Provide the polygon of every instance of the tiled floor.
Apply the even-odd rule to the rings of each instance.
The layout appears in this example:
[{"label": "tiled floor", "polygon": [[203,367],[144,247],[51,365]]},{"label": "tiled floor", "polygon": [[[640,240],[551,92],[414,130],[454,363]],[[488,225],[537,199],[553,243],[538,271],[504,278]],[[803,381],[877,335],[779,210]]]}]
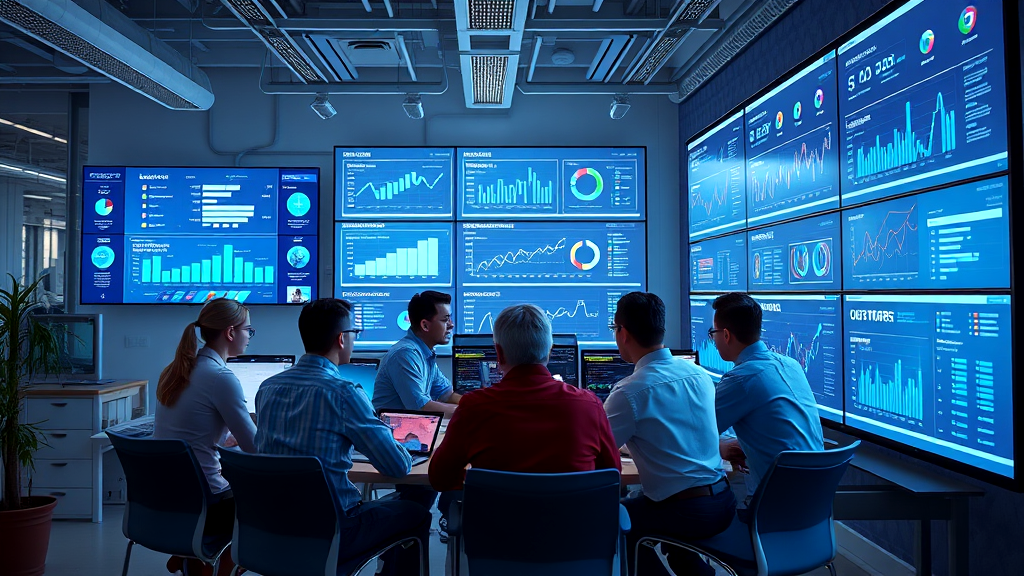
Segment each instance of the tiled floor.
[{"label": "tiled floor", "polygon": [[[116,576],[121,573],[127,541],[121,532],[122,506],[110,505],[104,507],[104,522],[100,524],[71,521],[54,521],[47,561],[45,576]],[[165,564],[168,557],[148,550],[139,546],[134,546],[128,576],[168,576]],[[440,543],[436,535],[432,535],[430,545],[431,565],[430,572],[431,576],[443,576],[446,547]],[[863,570],[846,558],[840,555],[835,562],[839,576],[871,576],[870,572]],[[810,573],[814,576],[828,576],[828,571],[823,568]],[[359,576],[368,576],[373,573],[372,565]]]}]

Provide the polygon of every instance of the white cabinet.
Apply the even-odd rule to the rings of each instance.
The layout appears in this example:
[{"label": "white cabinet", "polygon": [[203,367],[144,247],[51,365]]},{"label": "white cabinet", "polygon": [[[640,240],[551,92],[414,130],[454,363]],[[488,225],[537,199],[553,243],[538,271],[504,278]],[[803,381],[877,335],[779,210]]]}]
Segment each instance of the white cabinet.
[{"label": "white cabinet", "polygon": [[[53,514],[55,519],[90,519],[95,522],[102,521],[102,451],[89,438],[102,430],[106,422],[103,418],[105,403],[127,402],[135,413],[147,414],[147,381],[116,381],[105,385],[69,385],[45,384],[32,386],[27,391],[25,403],[24,421],[35,425],[43,432],[47,446],[41,446],[35,455],[35,472],[32,476],[32,495],[52,495],[59,500]],[[27,478],[23,489],[28,490]]]}]

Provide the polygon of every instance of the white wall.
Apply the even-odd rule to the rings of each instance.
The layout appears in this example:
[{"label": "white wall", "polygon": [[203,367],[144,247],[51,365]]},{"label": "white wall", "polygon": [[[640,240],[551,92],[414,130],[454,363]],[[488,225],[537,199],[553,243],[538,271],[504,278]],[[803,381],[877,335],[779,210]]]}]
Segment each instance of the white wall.
[{"label": "white wall", "polygon": [[[681,341],[678,178],[679,168],[678,108],[664,96],[632,97],[632,108],[623,120],[612,121],[608,116],[609,96],[528,96],[517,93],[508,112],[466,110],[457,76],[445,96],[424,96],[425,119],[409,120],[400,106],[404,96],[331,96],[339,115],[324,122],[309,109],[312,95],[270,97],[260,93],[257,70],[248,69],[208,69],[217,99],[211,112],[171,112],[118,85],[94,85],[90,94],[89,165],[233,165],[239,151],[274,144],[270,148],[242,157],[241,166],[319,166],[321,170],[321,254],[332,255],[333,175],[333,145],[527,146],[593,145],[604,146],[647,146],[648,201],[649,287],[667,302],[668,344],[678,347]],[[87,306],[82,311],[104,313],[104,376],[112,378],[147,378],[152,384],[150,398],[160,371],[170,360],[185,325],[196,317],[196,307],[144,306]],[[254,309],[252,321],[259,331],[248,353],[302,353],[296,326],[298,308],[264,307]],[[330,294],[333,264],[322,259],[320,294]],[[149,336],[149,348],[124,348],[125,336]],[[275,101],[280,116],[275,140]]]}]

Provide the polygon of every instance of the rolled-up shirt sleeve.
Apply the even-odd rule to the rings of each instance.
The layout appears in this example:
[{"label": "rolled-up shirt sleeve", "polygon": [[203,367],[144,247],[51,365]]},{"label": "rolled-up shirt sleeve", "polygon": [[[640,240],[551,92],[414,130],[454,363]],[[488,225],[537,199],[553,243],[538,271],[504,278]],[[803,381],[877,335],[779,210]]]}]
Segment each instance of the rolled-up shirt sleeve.
[{"label": "rolled-up shirt sleeve", "polygon": [[394,440],[391,429],[381,422],[374,413],[371,405],[364,395],[352,395],[356,400],[348,403],[345,407],[346,415],[343,434],[350,439],[357,450],[366,455],[372,465],[384,475],[396,478],[404,477],[410,473],[412,460],[407,450]]}]

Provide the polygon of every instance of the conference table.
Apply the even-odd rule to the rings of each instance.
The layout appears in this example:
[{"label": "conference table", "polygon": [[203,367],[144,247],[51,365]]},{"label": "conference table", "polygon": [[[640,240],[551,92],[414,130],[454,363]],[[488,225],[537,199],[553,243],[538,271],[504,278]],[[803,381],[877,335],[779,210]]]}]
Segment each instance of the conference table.
[{"label": "conference table", "polygon": [[[379,472],[369,463],[355,463],[348,474],[350,480],[354,483],[364,483],[367,489],[363,491],[365,497],[371,484],[396,484],[429,485],[428,472],[429,460],[412,467],[410,475],[400,478],[389,477]],[[639,484],[640,482],[636,466],[632,459],[622,458],[621,484],[625,485]],[[443,441],[444,433],[443,428],[438,437],[438,446]]]}]

